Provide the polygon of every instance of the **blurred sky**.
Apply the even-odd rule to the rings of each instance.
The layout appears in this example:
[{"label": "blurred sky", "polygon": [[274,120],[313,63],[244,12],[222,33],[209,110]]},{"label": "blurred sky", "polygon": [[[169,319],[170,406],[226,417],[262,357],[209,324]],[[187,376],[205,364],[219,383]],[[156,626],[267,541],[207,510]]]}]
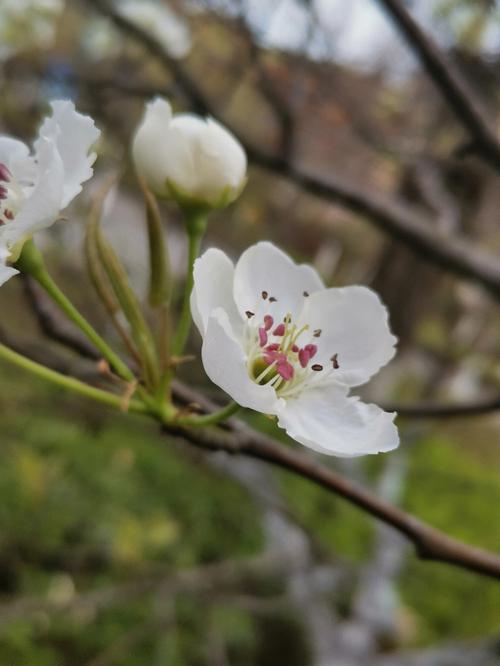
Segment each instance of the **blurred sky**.
[{"label": "blurred sky", "polygon": [[[247,19],[264,45],[289,50],[304,52],[314,58],[331,59],[365,69],[379,69],[396,78],[403,77],[414,69],[415,62],[377,0],[248,0],[246,7]],[[444,7],[451,0],[421,0],[407,3],[413,14],[426,29],[444,46],[455,44],[457,36],[470,21],[474,14],[473,2],[456,7],[446,20],[439,20],[437,10]],[[491,14],[491,19],[481,41],[481,50],[487,54],[499,53],[500,45],[500,27],[497,7]]]}]

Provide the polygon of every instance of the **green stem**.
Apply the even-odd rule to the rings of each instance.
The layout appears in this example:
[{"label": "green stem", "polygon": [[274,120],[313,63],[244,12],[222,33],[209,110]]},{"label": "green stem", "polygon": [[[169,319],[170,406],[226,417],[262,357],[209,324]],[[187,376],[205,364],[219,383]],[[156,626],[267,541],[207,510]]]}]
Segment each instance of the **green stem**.
[{"label": "green stem", "polygon": [[135,376],[130,369],[109,346],[106,342],[95,330],[79,312],[56,284],[46,269],[41,254],[31,240],[26,243],[16,265],[19,270],[32,276],[68,317],[87,337],[101,353],[118,375],[127,381],[135,381]]},{"label": "green stem", "polygon": [[[14,365],[62,388],[68,390],[106,405],[122,409],[124,401],[122,397],[88,385],[74,378],[66,376],[48,368],[25,357],[10,349],[2,344],[0,344],[0,358]],[[149,408],[141,401],[132,399],[128,404],[127,411],[146,414],[150,412]]]},{"label": "green stem", "polygon": [[193,270],[195,261],[198,256],[202,238],[206,228],[207,217],[206,212],[194,211],[186,213],[186,224],[189,242],[187,275],[186,280],[181,313],[173,343],[173,354],[178,357],[183,353],[189,334],[191,323],[190,298],[194,282]]},{"label": "green stem", "polygon": [[182,417],[174,419],[175,425],[190,427],[202,427],[216,425],[226,420],[236,413],[241,407],[236,402],[231,402],[225,407],[217,411],[207,415]]}]

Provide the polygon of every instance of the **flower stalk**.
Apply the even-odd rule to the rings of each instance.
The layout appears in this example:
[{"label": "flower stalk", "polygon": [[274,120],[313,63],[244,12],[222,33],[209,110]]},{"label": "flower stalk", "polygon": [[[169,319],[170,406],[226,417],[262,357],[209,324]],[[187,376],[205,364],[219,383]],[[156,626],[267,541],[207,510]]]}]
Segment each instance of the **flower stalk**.
[{"label": "flower stalk", "polygon": [[174,424],[187,427],[202,427],[218,425],[232,416],[242,408],[236,402],[230,402],[228,405],[221,409],[212,413],[204,415],[200,415],[180,416],[174,419]]},{"label": "flower stalk", "polygon": [[207,221],[207,214],[205,210],[194,208],[185,211],[188,240],[188,258],[186,282],[185,285],[181,313],[173,343],[172,351],[175,356],[181,356],[185,348],[189,334],[191,323],[191,316],[190,299],[194,281],[194,277],[193,273],[195,261],[199,254],[202,239],[206,229]]},{"label": "flower stalk", "polygon": [[88,233],[89,243],[95,245],[95,250],[102,266],[108,278],[115,295],[126,318],[129,323],[134,341],[139,353],[146,383],[151,388],[157,388],[159,384],[159,377],[158,362],[154,340],[150,329],[145,319],[136,297],[129,283],[128,277],[114,250],[105,238],[99,226],[99,217],[93,216],[89,223]]},{"label": "flower stalk", "polygon": [[[123,397],[88,385],[72,377],[69,377],[44,366],[25,357],[12,350],[0,343],[0,359],[4,360],[16,366],[21,369],[30,373],[61,388],[98,402],[102,404],[123,410]],[[144,402],[132,398],[127,401],[127,407],[126,411],[145,414],[150,413],[150,409]]]},{"label": "flower stalk", "polygon": [[25,243],[22,251],[15,265],[16,269],[33,277],[73,323],[78,327],[95,346],[117,374],[123,379],[129,382],[135,379],[134,374],[130,369],[95,330],[91,325],[80,313],[56,284],[48,272],[41,254],[32,240]]}]

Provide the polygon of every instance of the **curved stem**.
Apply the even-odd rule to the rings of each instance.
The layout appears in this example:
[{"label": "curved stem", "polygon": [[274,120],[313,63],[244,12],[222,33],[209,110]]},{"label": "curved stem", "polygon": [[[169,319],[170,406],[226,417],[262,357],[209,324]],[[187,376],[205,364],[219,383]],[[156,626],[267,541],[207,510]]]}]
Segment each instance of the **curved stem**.
[{"label": "curved stem", "polygon": [[[30,372],[40,378],[50,382],[62,388],[86,397],[103,404],[123,410],[125,402],[122,397],[88,385],[74,378],[59,373],[31,360],[12,350],[0,343],[0,358],[10,363],[15,365],[25,371]],[[151,410],[141,401],[132,399],[126,403],[126,411],[147,414]]]},{"label": "curved stem", "polygon": [[180,426],[195,427],[202,427],[216,425],[226,420],[236,413],[242,407],[234,402],[228,403],[228,405],[221,409],[212,413],[200,416],[194,416],[182,417],[175,419],[175,424]]},{"label": "curved stem", "polygon": [[206,212],[195,211],[186,213],[186,222],[189,246],[188,253],[188,261],[187,274],[184,292],[182,309],[172,347],[173,354],[177,356],[182,355],[187,341],[191,324],[190,298],[194,281],[193,272],[194,262],[198,256],[202,238],[206,228]]},{"label": "curved stem", "polygon": [[41,254],[32,241],[28,241],[25,245],[16,265],[19,270],[32,276],[76,326],[80,329],[102,354],[119,376],[127,381],[135,381],[135,376],[131,370],[109,346],[106,342],[80,313],[56,284],[46,269]]}]

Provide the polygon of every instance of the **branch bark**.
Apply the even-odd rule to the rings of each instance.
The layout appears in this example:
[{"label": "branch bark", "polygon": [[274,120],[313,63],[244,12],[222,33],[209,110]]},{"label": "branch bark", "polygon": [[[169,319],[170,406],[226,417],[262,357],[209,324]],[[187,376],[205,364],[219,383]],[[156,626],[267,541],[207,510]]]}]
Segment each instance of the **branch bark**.
[{"label": "branch bark", "polygon": [[334,471],[317,463],[313,458],[297,452],[291,448],[255,431],[236,421],[230,421],[231,433],[220,429],[204,430],[164,430],[167,432],[181,437],[197,447],[212,451],[223,451],[232,455],[245,455],[271,464],[278,468],[286,470],[306,479],[353,504],[375,518],[391,526],[407,538],[415,547],[417,555],[424,560],[447,563],[459,568],[469,570],[496,579],[500,579],[500,556],[496,554],[463,543],[436,529],[399,508],[381,499],[343,477]]},{"label": "branch bark", "polygon": [[400,0],[378,0],[393,20],[397,27],[417,56],[427,73],[441,93],[446,104],[469,134],[476,151],[493,167],[500,171],[500,141],[492,123],[478,98],[458,69],[440,50],[433,40],[422,30]]}]

